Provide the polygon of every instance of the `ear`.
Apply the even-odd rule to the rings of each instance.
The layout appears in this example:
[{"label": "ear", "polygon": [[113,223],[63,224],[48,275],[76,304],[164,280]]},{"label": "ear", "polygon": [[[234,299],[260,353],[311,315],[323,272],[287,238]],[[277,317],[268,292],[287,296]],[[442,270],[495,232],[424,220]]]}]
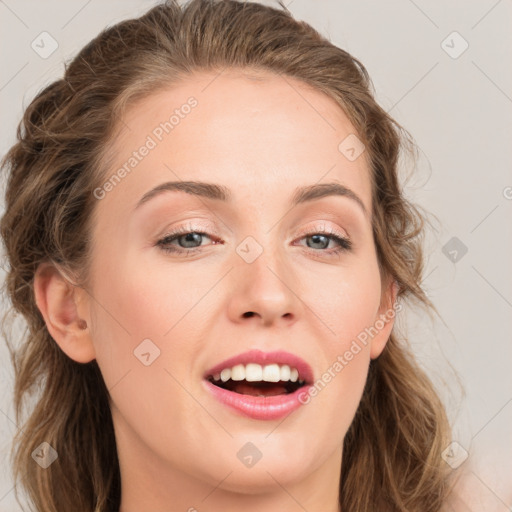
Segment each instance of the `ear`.
[{"label": "ear", "polygon": [[401,308],[401,304],[396,304],[396,300],[399,288],[397,282],[391,278],[383,291],[381,298],[381,303],[371,331],[377,333],[372,337],[370,355],[371,359],[376,359],[383,351],[388,341],[393,327],[396,314]]},{"label": "ear", "polygon": [[34,291],[36,304],[44,319],[49,333],[66,355],[77,362],[86,364],[95,358],[95,350],[90,335],[90,317],[88,313],[87,302],[83,290],[72,284],[62,274],[56,266],[50,263],[41,263],[34,276]]}]

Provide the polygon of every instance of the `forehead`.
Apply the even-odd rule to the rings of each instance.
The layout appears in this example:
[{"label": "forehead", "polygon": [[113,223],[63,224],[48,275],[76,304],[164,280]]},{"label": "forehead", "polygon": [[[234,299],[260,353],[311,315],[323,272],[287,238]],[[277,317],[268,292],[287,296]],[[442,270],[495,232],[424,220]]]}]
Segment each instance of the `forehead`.
[{"label": "forehead", "polygon": [[165,181],[185,179],[220,183],[240,191],[234,195],[241,199],[256,192],[274,194],[303,185],[332,181],[340,182],[355,190],[370,211],[370,186],[366,152],[352,162],[340,149],[340,144],[350,136],[357,136],[354,127],[339,105],[330,97],[295,78],[261,71],[228,69],[221,72],[207,72],[195,73],[138,101],[127,110],[120,125],[122,129],[110,151],[114,156],[106,178],[133,158],[133,152],[152,141],[152,149],[129,170],[120,187],[110,194],[109,201],[121,196],[132,206],[146,190]]},{"label": "forehead", "polygon": [[[218,72],[194,72],[168,87],[162,87],[131,106],[125,114],[123,121],[131,127],[132,122],[138,123],[138,128],[148,130],[156,120],[168,120],[173,112],[181,110],[192,97],[198,104],[193,109],[191,119],[187,124],[194,124],[194,119],[200,117],[201,123],[208,122],[198,135],[215,133],[207,132],[208,128],[222,126],[244,127],[244,132],[248,132],[251,128],[259,128],[263,122],[267,129],[260,132],[260,137],[278,138],[282,136],[299,136],[312,138],[319,129],[322,135],[331,130],[335,136],[347,131],[355,133],[355,129],[345,113],[334,99],[321,91],[293,77],[275,74],[268,71],[239,69],[229,69]],[[271,123],[277,120],[285,121],[281,126]],[[125,129],[122,134],[128,135]]]}]

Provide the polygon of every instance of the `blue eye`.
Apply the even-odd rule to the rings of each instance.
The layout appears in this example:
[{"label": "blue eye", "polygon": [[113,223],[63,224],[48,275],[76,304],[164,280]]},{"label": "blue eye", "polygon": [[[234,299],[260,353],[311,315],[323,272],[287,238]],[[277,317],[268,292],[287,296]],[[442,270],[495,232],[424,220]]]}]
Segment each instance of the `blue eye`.
[{"label": "blue eye", "polygon": [[[168,234],[163,238],[159,240],[156,244],[162,251],[185,256],[190,256],[201,251],[202,242],[204,237],[212,239],[207,233],[199,231],[194,231],[193,228],[186,227],[182,227]],[[311,247],[310,243],[308,246],[312,251],[323,253],[328,255],[336,255],[343,252],[352,250],[352,243],[349,239],[334,231],[326,230],[322,229],[305,234],[297,240],[309,239],[312,240],[312,244],[320,245],[320,247]],[[326,250],[332,240],[338,246]],[[222,243],[217,240],[214,244]]]},{"label": "blue eye", "polygon": [[345,250],[351,250],[353,244],[346,237],[342,237],[335,234],[329,233],[318,232],[313,234],[306,235],[304,238],[312,239],[314,244],[324,245],[326,240],[328,245],[331,240],[335,241],[339,247],[332,252],[336,253]]},{"label": "blue eye", "polygon": [[[199,249],[201,245],[201,239],[204,237],[210,238],[207,233],[196,231],[192,231],[185,227],[184,228],[180,228],[170,233],[156,243],[164,252],[188,255],[195,254]],[[184,246],[181,247],[172,244],[176,241]],[[194,244],[200,244],[195,246]]]}]

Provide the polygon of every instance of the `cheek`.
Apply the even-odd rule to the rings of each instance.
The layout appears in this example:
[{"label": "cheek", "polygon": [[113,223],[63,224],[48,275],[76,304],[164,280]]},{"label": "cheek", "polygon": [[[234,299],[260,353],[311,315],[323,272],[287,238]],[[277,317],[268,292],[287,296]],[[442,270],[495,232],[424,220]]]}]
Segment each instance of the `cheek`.
[{"label": "cheek", "polygon": [[[177,361],[193,361],[194,344],[190,343],[204,322],[204,312],[200,303],[202,298],[215,281],[209,282],[175,270],[177,266],[171,267],[161,262],[146,264],[142,257],[129,249],[122,254],[109,254],[105,251],[96,261],[93,287],[95,299],[93,303],[95,332],[94,337],[97,359],[107,384],[114,384],[130,370],[132,381],[139,370],[159,367],[162,373],[167,368],[174,373]],[[141,377],[148,386],[155,372],[146,371],[145,375]]]},{"label": "cheek", "polygon": [[325,328],[324,330],[327,350],[333,354],[337,354],[347,349],[353,339],[374,323],[377,316],[380,303],[381,287],[380,277],[377,262],[371,259],[365,260],[352,265],[337,269],[325,276],[323,280],[308,278],[303,293],[307,300],[308,305]]},{"label": "cheek", "polygon": [[190,367],[189,362],[193,360],[192,348],[187,343],[187,328],[195,321],[193,305],[198,299],[195,293],[183,293],[181,286],[186,286],[186,278],[178,276],[164,280],[164,275],[155,275],[156,271],[136,264],[127,256],[120,265],[107,264],[102,268],[109,268],[110,272],[101,274],[102,278],[96,280],[94,292],[97,299],[94,303],[94,340],[98,364],[111,396],[114,414],[120,414],[124,419],[121,424],[125,422],[150,444],[154,442],[153,448],[157,453],[159,446],[156,442],[175,446],[175,440],[171,434],[180,430],[180,424],[183,420],[175,411],[185,411],[190,399],[181,384],[189,387],[182,374],[178,374],[176,366],[186,372]]},{"label": "cheek", "polygon": [[309,393],[303,396],[303,402],[314,411],[311,415],[314,419],[316,429],[325,431],[327,437],[329,432],[346,433],[358,408],[367,378],[370,359],[370,345],[366,330],[374,324],[378,312],[381,291],[380,276],[376,260],[369,259],[352,266],[338,269],[323,281],[326,285],[320,286],[308,278],[305,293],[308,298],[307,304],[313,310],[323,327],[319,349],[322,353],[318,366],[321,372]]}]

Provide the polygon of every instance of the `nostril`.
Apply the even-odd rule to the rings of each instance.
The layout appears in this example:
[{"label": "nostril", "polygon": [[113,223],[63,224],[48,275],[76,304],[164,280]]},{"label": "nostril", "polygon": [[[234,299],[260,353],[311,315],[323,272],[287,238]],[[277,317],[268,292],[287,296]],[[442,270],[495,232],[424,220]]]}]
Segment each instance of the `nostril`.
[{"label": "nostril", "polygon": [[248,318],[254,316],[254,313],[252,312],[247,312],[242,315],[246,318]]}]

